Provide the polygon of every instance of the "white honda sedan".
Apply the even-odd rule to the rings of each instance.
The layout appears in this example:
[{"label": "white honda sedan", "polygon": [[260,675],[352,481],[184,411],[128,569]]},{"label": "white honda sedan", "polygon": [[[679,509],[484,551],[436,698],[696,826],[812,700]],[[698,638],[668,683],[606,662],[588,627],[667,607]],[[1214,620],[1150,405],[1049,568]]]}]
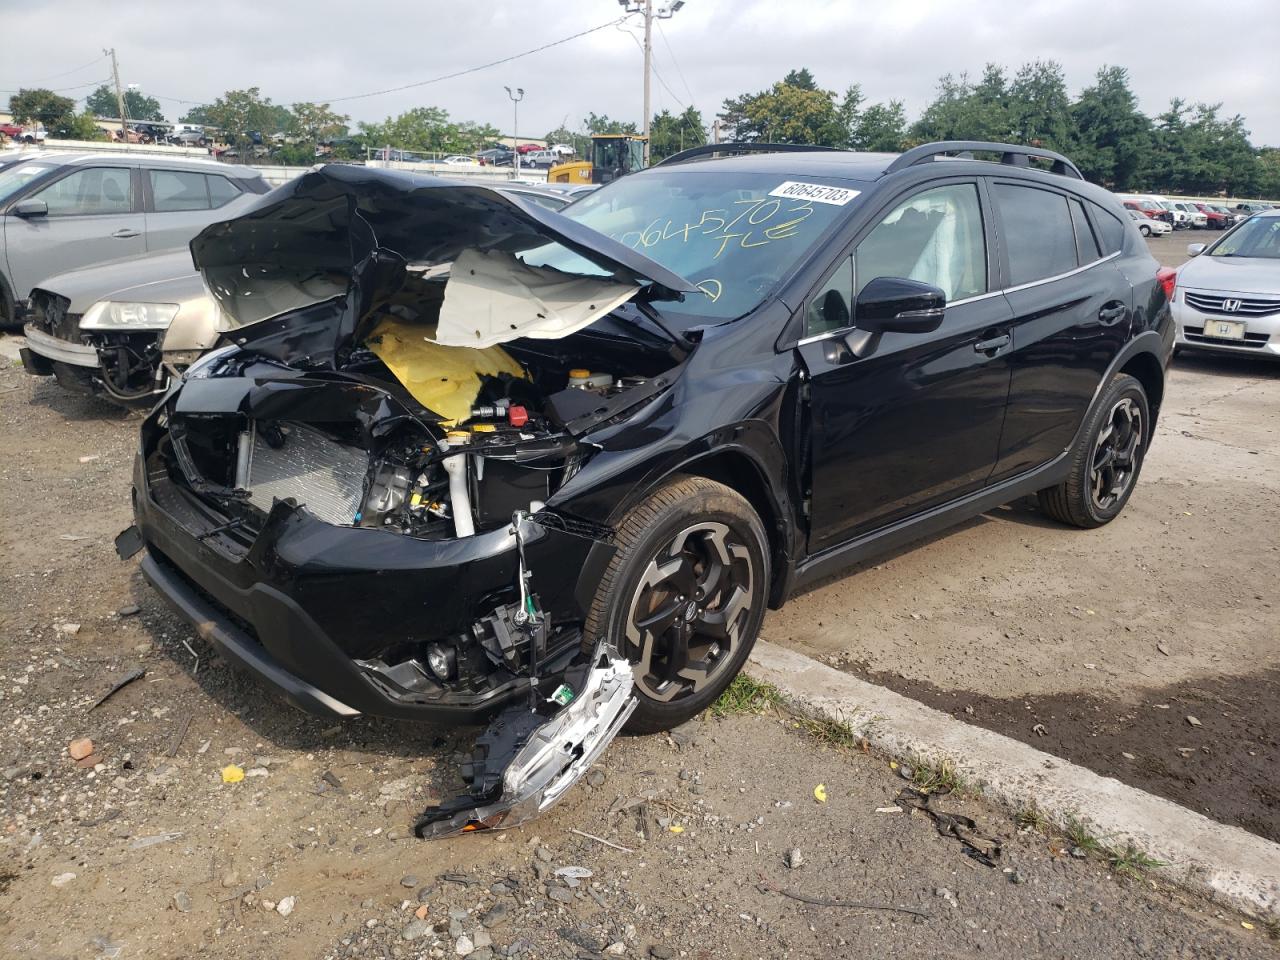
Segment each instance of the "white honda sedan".
[{"label": "white honda sedan", "polygon": [[1178,269],[1176,291],[1173,306],[1178,347],[1280,359],[1280,210],[1268,210],[1252,216],[1209,245],[1198,243],[1187,245],[1192,258]]}]

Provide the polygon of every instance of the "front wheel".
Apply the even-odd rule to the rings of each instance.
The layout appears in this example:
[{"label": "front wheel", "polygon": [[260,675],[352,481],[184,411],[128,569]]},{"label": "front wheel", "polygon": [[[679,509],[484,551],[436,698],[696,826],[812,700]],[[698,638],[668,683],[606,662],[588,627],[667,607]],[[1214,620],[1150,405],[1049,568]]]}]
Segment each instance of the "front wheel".
[{"label": "front wheel", "polygon": [[593,649],[601,636],[608,636],[632,663],[638,704],[627,726],[632,733],[653,733],[676,726],[710,706],[738,673],[757,637],[765,611],[769,579],[768,540],[760,520],[748,502],[731,488],[702,477],[683,477],[667,483],[629,513],[613,537],[617,551],[601,579],[585,625],[584,644]]},{"label": "front wheel", "polygon": [[1152,233],[1151,228],[1145,225],[1140,225],[1139,227],[1141,235],[1145,237],[1150,237]]},{"label": "front wheel", "polygon": [[1039,506],[1046,513],[1061,522],[1084,528],[1096,528],[1109,522],[1120,513],[1132,492],[1141,468],[1151,429],[1148,399],[1140,382],[1128,374],[1116,374],[1108,384],[1087,423],[1072,454],[1071,472],[1065,482],[1038,492]]}]

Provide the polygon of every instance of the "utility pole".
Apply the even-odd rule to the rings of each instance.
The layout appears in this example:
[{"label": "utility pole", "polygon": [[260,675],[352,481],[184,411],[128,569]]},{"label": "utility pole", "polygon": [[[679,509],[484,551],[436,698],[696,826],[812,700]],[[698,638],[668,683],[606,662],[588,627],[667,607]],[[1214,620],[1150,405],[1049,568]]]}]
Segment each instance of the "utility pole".
[{"label": "utility pole", "polygon": [[120,81],[116,54],[115,49],[103,50],[110,55],[112,62],[112,73],[116,94],[122,141],[127,147],[129,143],[125,118],[124,98]]},{"label": "utility pole", "polygon": [[518,148],[518,104],[523,99],[524,93],[523,88],[518,88],[513,92],[509,86],[504,87],[513,103],[513,163],[514,177],[518,179],[520,171],[520,154]]},{"label": "utility pole", "polygon": [[650,160],[650,143],[651,122],[652,24],[654,19],[669,19],[684,6],[684,0],[674,0],[667,6],[654,10],[653,0],[617,0],[627,13],[642,13],[644,17],[643,65],[643,131],[644,139],[643,150],[644,162],[647,167]]}]

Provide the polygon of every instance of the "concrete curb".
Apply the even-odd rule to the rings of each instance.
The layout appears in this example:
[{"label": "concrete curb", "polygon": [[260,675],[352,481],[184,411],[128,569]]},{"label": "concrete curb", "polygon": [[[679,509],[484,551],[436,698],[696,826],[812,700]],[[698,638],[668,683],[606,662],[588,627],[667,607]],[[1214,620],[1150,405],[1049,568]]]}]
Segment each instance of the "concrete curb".
[{"label": "concrete curb", "polygon": [[1069,815],[1087,823],[1108,846],[1123,849],[1130,845],[1165,863],[1155,875],[1251,915],[1280,919],[1280,846],[1235,827],[1223,825],[1183,807],[995,733],[965,723],[915,701],[833,669],[798,653],[761,641],[756,644],[746,672],[776,687],[801,710],[844,722],[879,751],[898,758],[918,757],[934,764],[949,758],[962,778],[1013,811],[1034,806],[1060,825]]}]

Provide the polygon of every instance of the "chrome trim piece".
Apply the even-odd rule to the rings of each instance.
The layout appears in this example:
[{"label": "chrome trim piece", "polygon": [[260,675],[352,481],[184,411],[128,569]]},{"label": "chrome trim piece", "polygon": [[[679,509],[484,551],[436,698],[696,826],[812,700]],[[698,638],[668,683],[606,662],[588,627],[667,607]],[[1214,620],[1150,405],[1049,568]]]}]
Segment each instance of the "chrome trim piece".
[{"label": "chrome trim piece", "polygon": [[1000,292],[1009,293],[1024,290],[1070,277],[1120,256],[1123,251],[1117,251],[1109,255],[1066,272],[1049,277],[1006,288]]},{"label": "chrome trim piece", "polygon": [[49,335],[29,324],[24,326],[23,333],[28,347],[41,356],[53,361],[66,363],[77,366],[99,368],[98,352],[95,348],[87,345],[71,343]]}]

